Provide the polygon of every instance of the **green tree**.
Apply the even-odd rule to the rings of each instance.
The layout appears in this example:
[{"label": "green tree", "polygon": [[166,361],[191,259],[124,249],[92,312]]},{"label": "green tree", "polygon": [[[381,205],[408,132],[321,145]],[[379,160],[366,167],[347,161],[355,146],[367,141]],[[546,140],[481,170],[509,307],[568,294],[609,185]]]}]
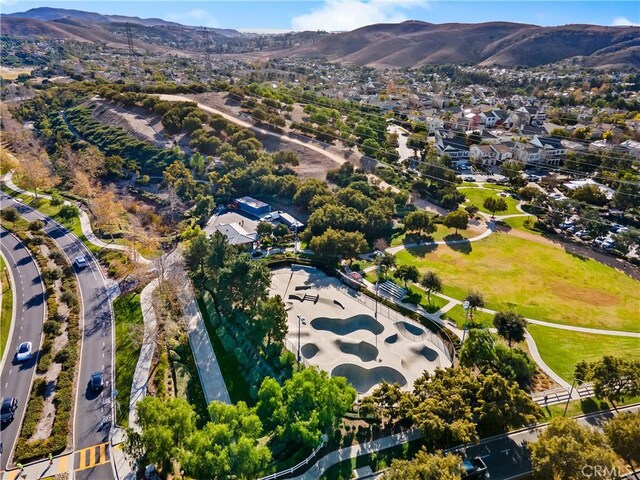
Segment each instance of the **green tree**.
[{"label": "green tree", "polygon": [[444,217],[443,223],[446,227],[455,229],[455,233],[457,234],[459,229],[464,230],[468,227],[469,217],[468,213],[463,210],[455,210]]},{"label": "green tree", "polygon": [[522,172],[524,168],[524,163],[514,160],[509,160],[502,163],[499,168],[500,173],[507,178],[511,186],[515,188],[518,188],[526,185],[526,180],[522,177]]},{"label": "green tree", "polygon": [[586,426],[580,426],[574,419],[563,417],[557,417],[552,419],[548,427],[540,436],[538,441],[529,444],[534,478],[539,479],[552,479],[575,480],[584,479],[583,466],[588,465],[593,467],[597,466],[611,470],[616,461],[615,453],[608,447],[604,435]]},{"label": "green tree", "polygon": [[404,287],[407,288],[407,282],[417,282],[419,279],[419,271],[415,266],[411,265],[400,265],[395,271],[395,276],[404,282]]},{"label": "green tree", "polygon": [[12,207],[2,208],[1,214],[3,219],[10,222],[15,225],[15,223],[20,217],[18,212],[16,208]]},{"label": "green tree", "polygon": [[436,231],[437,228],[433,222],[431,218],[427,212],[423,210],[416,210],[405,216],[404,221],[405,229],[409,231],[417,231],[422,234],[423,233],[430,234]]},{"label": "green tree", "polygon": [[274,440],[289,448],[293,445],[304,445],[313,448],[320,444],[322,434],[328,434],[336,428],[341,418],[351,407],[357,396],[355,389],[349,385],[344,377],[330,377],[326,372],[313,368],[306,368],[296,373],[280,387],[276,382],[265,379],[258,393],[258,402],[257,409],[266,425],[273,422],[273,417],[281,422],[275,425]]},{"label": "green tree", "polygon": [[612,199],[612,205],[616,208],[624,212],[632,208],[640,208],[640,195],[637,194],[640,190],[640,178],[636,175],[629,173],[625,173],[622,177],[619,185]]},{"label": "green tree", "polygon": [[311,201],[315,196],[329,194],[330,192],[326,182],[316,179],[311,178],[305,180],[300,186],[293,198],[293,203],[297,206],[307,210]]},{"label": "green tree", "polygon": [[404,460],[394,459],[389,470],[384,474],[383,479],[388,480],[460,480],[464,471],[460,457],[452,453],[443,454],[439,452],[435,453],[428,453],[424,448],[416,453],[415,459],[409,460]]},{"label": "green tree", "polygon": [[362,146],[362,151],[364,155],[373,158],[377,157],[381,149],[380,145],[374,138],[368,138],[363,141]]},{"label": "green tree", "polygon": [[508,206],[504,198],[500,197],[487,197],[482,204],[484,208],[491,212],[493,218],[497,212],[503,212],[508,210]]},{"label": "green tree", "polygon": [[195,199],[196,203],[193,210],[193,214],[195,218],[197,218],[200,223],[203,224],[208,220],[213,213],[216,207],[215,201],[212,196],[208,195],[199,194]]},{"label": "green tree", "polygon": [[499,312],[495,314],[493,324],[500,336],[507,340],[509,347],[511,347],[513,342],[517,343],[523,341],[525,337],[527,322],[524,317],[512,311],[506,312]]},{"label": "green tree", "polygon": [[470,291],[465,298],[465,302],[467,302],[468,306],[467,313],[473,319],[475,311],[479,308],[484,308],[485,304],[483,295],[480,292]]},{"label": "green tree", "polygon": [[432,271],[428,271],[425,275],[423,275],[420,281],[421,286],[426,290],[428,303],[431,304],[431,294],[435,292],[442,292],[442,282],[440,278],[436,273]]},{"label": "green tree", "polygon": [[492,334],[486,329],[471,329],[461,348],[459,356],[460,364],[467,367],[477,367],[481,369],[489,368],[495,364],[497,360],[495,349],[495,341]]},{"label": "green tree", "polygon": [[280,295],[273,296],[258,302],[257,312],[254,321],[257,327],[257,331],[264,337],[266,337],[266,346],[269,347],[272,342],[282,343],[288,331],[287,320],[287,316],[284,303]]},{"label": "green tree", "polygon": [[274,228],[272,224],[268,222],[266,222],[260,221],[256,227],[256,231],[260,238],[270,238],[274,231]]},{"label": "green tree", "polygon": [[640,412],[624,412],[615,416],[605,424],[604,430],[610,445],[617,454],[635,469],[640,468]]},{"label": "green tree", "polygon": [[596,185],[584,185],[570,191],[568,195],[573,199],[580,202],[588,203],[592,205],[601,206],[606,204],[608,200],[604,192]]},{"label": "green tree", "polygon": [[74,205],[70,204],[65,204],[60,208],[59,215],[63,220],[72,222],[79,217],[80,211],[78,207]]}]

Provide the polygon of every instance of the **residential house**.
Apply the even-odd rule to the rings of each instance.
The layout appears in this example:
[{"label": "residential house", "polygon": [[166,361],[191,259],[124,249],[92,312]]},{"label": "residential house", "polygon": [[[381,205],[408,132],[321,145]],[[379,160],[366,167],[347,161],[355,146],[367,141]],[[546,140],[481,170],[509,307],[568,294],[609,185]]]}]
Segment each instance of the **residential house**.
[{"label": "residential house", "polygon": [[491,145],[477,145],[473,144],[469,149],[469,156],[472,161],[477,165],[489,166],[493,166],[497,164],[497,158],[496,154]]},{"label": "residential house", "polygon": [[501,143],[490,145],[491,149],[493,150],[495,159],[497,163],[501,163],[505,161],[509,160],[513,158],[513,154],[514,142],[504,142]]},{"label": "residential house", "polygon": [[565,158],[566,154],[566,148],[562,145],[562,141],[560,138],[552,137],[540,137],[536,136],[530,143],[544,150],[545,164],[553,166],[559,166]]},{"label": "residential house", "polygon": [[436,132],[436,147],[440,155],[449,155],[452,160],[452,166],[457,167],[465,165],[468,165],[469,155],[469,147],[466,143],[466,139],[458,137],[449,138],[441,136],[440,132]]}]

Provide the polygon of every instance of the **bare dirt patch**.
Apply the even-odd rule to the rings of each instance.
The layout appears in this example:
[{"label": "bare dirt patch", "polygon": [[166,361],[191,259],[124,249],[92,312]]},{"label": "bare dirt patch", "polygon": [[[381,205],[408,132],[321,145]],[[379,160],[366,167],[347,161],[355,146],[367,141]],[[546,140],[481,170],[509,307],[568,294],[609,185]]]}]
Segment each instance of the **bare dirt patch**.
[{"label": "bare dirt patch", "polygon": [[42,414],[34,433],[30,441],[45,439],[50,436],[55,418],[56,408],[53,402],[56,385],[56,381],[61,371],[61,365],[53,362],[46,374],[42,377],[45,381],[47,385],[44,397],[44,402]]}]

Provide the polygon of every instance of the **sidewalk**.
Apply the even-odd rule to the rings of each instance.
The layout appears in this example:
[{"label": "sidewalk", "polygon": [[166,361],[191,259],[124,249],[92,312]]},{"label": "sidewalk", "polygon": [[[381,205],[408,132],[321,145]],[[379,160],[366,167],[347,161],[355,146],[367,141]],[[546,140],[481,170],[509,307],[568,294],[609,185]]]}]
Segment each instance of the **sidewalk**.
[{"label": "sidewalk", "polygon": [[53,464],[50,464],[49,460],[45,460],[30,464],[26,466],[22,470],[16,469],[3,472],[1,478],[3,480],[28,479],[28,480],[45,478],[46,477],[67,473],[68,476],[65,478],[73,479],[74,459],[75,453],[72,452],[53,458]]},{"label": "sidewalk", "polygon": [[213,401],[218,401],[229,404],[231,403],[230,397],[209,337],[204,321],[200,311],[192,285],[184,266],[181,252],[177,249],[169,255],[169,261],[174,270],[176,284],[179,288],[179,296],[185,323],[188,327],[188,335],[194,358],[207,404]]},{"label": "sidewalk", "polygon": [[155,336],[157,321],[152,301],[152,296],[159,283],[159,279],[156,278],[147,285],[142,291],[140,297],[141,308],[144,325],[144,330],[143,341],[133,377],[129,407],[129,415],[128,422],[130,427],[135,430],[139,431],[139,427],[137,424],[136,413],[135,409],[138,402],[146,396],[150,370],[156,345]]}]

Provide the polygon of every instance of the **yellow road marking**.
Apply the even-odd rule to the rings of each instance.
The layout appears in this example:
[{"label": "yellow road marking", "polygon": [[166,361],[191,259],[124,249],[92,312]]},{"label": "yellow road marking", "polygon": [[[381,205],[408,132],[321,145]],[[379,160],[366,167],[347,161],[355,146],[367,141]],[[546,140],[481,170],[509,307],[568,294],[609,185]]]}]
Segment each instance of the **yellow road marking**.
[{"label": "yellow road marking", "polygon": [[102,464],[106,462],[106,444],[103,444],[99,446],[100,452],[99,464]]},{"label": "yellow road marking", "polygon": [[108,442],[96,445],[77,451],[79,453],[78,468],[75,468],[75,471],[83,470],[95,467],[109,462],[107,455],[107,448]]}]

